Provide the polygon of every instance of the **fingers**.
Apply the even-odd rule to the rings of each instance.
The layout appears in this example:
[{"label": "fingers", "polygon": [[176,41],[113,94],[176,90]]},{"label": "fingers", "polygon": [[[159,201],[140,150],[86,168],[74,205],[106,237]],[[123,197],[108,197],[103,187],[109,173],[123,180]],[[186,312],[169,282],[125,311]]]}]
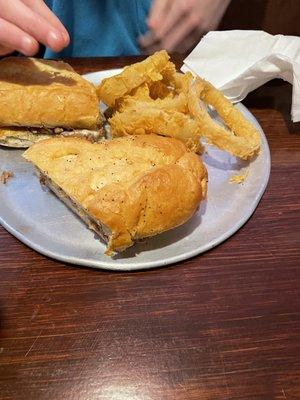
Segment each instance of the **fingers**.
[{"label": "fingers", "polygon": [[16,26],[9,22],[1,18],[0,19],[0,39],[1,47],[12,49],[20,52],[27,56],[31,56],[35,54],[38,50],[39,46],[37,41],[25,32]]},{"label": "fingers", "polygon": [[195,42],[202,36],[203,32],[201,21],[199,21],[196,15],[187,13],[183,15],[182,10],[178,13],[178,9],[174,10],[171,9],[169,14],[171,19],[166,18],[165,25],[155,32],[149,32],[139,40],[140,44],[146,52],[156,51],[161,48],[165,49],[170,52],[176,51],[181,53],[185,51],[187,47],[189,48],[193,45],[192,40]]},{"label": "fingers", "polygon": [[141,46],[144,52],[148,53],[163,48],[171,52],[175,50],[179,52],[183,52],[194,45],[201,38],[204,33],[217,27],[224,13],[231,0],[174,0],[170,1],[164,0],[154,0],[153,6],[149,17],[148,24],[151,31],[139,40]]},{"label": "fingers", "polygon": [[152,31],[148,31],[145,35],[140,37],[138,40],[141,47],[147,49],[145,48],[149,48],[153,45],[158,41],[155,35]]},{"label": "fingers", "polygon": [[184,14],[182,9],[177,2],[173,2],[170,8],[164,17],[164,18],[157,27],[153,28],[152,30],[157,38],[160,39],[164,37],[177,23],[180,19],[185,17],[185,14]]},{"label": "fingers", "polygon": [[[174,50],[175,46],[180,43],[180,41],[194,29],[194,20],[193,13],[190,13],[190,5],[188,1],[173,1],[170,3],[164,4],[159,1],[156,5],[155,1],[153,8],[160,7],[157,12],[157,15],[153,10],[153,16],[149,18],[148,24],[151,31],[142,37],[139,41],[140,45],[148,50],[160,47],[170,51]],[[151,18],[155,19],[156,17],[157,24],[151,23]],[[166,11],[165,6],[169,6]]]},{"label": "fingers", "polygon": [[148,19],[148,25],[150,29],[154,29],[158,27],[161,23],[165,16],[168,11],[169,6],[173,3],[172,2],[171,0],[154,0],[153,3]]},{"label": "fingers", "polygon": [[161,43],[163,47],[164,48],[168,51],[172,52],[172,51],[176,50],[176,47],[183,45],[184,41],[189,35],[194,28],[196,24],[196,23],[192,18],[191,16],[188,16],[184,18],[178,23],[176,25],[173,29],[169,30],[167,34],[163,36]]},{"label": "fingers", "polygon": [[37,41],[42,43],[54,51],[60,51],[66,44],[65,40],[62,34],[58,29],[53,27],[47,20],[40,15],[36,13],[19,0],[15,0],[14,2],[2,0],[0,3],[1,7],[1,17],[14,25],[31,36]]},{"label": "fingers", "polygon": [[0,46],[0,56],[8,55],[14,52],[14,49],[2,46]]},{"label": "fingers", "polygon": [[[146,33],[143,37],[139,38],[140,45],[144,48],[150,48],[154,46],[163,39],[167,32],[171,30],[173,26],[177,23],[181,16],[181,8],[179,7],[177,2],[170,3],[170,7],[167,12],[164,8],[167,4],[165,1],[165,5],[159,1],[157,7],[159,7],[154,15],[154,21],[159,21],[159,23],[150,23],[151,20],[149,19],[148,25],[151,30]],[[162,16],[164,17],[161,23],[160,20]],[[154,8],[156,7],[156,3],[154,3]]]},{"label": "fingers", "polygon": [[68,32],[64,26],[54,13],[49,9],[43,0],[22,0],[24,4],[31,8],[30,9],[38,14],[46,20],[55,28],[61,32],[64,38],[66,43],[69,44],[70,40],[70,38]]}]

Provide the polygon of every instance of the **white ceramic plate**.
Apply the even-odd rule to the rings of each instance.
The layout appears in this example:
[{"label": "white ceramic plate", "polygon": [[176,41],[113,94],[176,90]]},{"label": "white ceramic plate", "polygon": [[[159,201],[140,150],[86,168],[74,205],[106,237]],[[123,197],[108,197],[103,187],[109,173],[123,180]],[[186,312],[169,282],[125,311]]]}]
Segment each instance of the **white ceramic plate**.
[{"label": "white ceramic plate", "polygon": [[[0,223],[12,234],[28,246],[45,255],[61,261],[91,267],[122,271],[137,270],[162,266],[188,259],[214,247],[235,233],[251,216],[264,192],[269,178],[270,170],[270,154],[266,138],[259,124],[250,112],[239,103],[238,107],[243,113],[257,128],[261,135],[262,145],[260,154],[249,164],[239,161],[233,157],[212,147],[207,147],[207,152],[202,158],[208,170],[209,180],[207,201],[203,202],[199,210],[187,223],[180,227],[139,243],[114,258],[110,258],[104,255],[105,246],[94,235],[65,205],[48,190],[42,189],[32,167],[21,157],[22,151],[0,147],[0,172],[6,170],[14,172],[14,176],[6,185],[0,184]],[[104,78],[119,72],[119,70],[111,70],[85,75],[91,82],[98,83]],[[230,184],[228,178],[245,170],[249,172],[244,184]]]}]

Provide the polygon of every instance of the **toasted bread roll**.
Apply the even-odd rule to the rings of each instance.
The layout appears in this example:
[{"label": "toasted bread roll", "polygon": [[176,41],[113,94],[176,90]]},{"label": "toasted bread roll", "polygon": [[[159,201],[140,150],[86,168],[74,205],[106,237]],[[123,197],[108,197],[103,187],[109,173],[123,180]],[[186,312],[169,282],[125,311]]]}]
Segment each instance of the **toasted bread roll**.
[{"label": "toasted bread roll", "polygon": [[98,106],[98,100],[95,87],[75,72],[69,65],[64,62],[10,57],[0,60],[0,127],[41,127],[54,128],[59,127],[67,129],[84,129],[97,130],[102,124],[102,120]]},{"label": "toasted bread roll", "polygon": [[199,157],[188,150],[184,144],[176,139],[150,135],[141,135],[120,138],[98,144],[93,144],[83,139],[71,138],[53,138],[35,144],[24,153],[24,157],[38,168],[43,179],[61,199],[67,204],[95,231],[108,243],[107,253],[124,250],[142,238],[153,236],[182,224],[192,217],[206,193],[207,179],[207,172]]}]

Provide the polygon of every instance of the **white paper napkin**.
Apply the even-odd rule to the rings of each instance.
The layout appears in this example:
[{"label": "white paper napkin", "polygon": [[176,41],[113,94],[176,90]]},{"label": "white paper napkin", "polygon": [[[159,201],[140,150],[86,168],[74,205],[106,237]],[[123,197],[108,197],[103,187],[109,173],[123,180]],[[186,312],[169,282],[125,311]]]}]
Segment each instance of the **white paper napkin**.
[{"label": "white paper napkin", "polygon": [[192,52],[184,61],[183,72],[189,71],[206,79],[219,89],[233,102],[238,102],[244,99],[248,93],[272,79],[281,78],[293,85],[293,93],[291,114],[293,122],[300,122],[300,37],[278,35],[274,36],[262,31],[251,31],[234,30],[230,31],[209,32]]}]

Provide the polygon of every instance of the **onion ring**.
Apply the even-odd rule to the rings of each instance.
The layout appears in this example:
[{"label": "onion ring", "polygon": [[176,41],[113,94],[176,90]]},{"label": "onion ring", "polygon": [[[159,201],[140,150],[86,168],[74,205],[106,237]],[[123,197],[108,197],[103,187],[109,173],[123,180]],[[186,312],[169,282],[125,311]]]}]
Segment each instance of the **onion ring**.
[{"label": "onion ring", "polygon": [[163,77],[160,73],[167,64],[170,57],[166,51],[162,50],[149,57],[143,61],[124,68],[122,73],[112,77],[104,79],[97,88],[97,92],[99,99],[103,101],[107,106],[114,107],[116,100],[128,94],[133,90],[146,82],[160,81]]},{"label": "onion ring", "polygon": [[186,115],[177,111],[168,111],[156,108],[148,107],[137,107],[126,108],[124,112],[116,112],[109,121],[112,136],[116,137],[128,135],[151,134],[155,134],[172,137],[180,140],[185,143],[189,149],[197,153],[202,153],[203,149],[202,145],[200,142],[200,133],[201,133],[198,122]]},{"label": "onion ring", "polygon": [[[223,150],[227,151],[233,155],[245,160],[254,156],[258,151],[260,147],[260,138],[259,134],[255,128],[225,96],[208,82],[200,78],[197,78],[190,86],[188,94],[188,105],[191,116],[198,121],[201,132],[201,136],[206,138],[208,142]],[[210,117],[206,108],[199,100],[200,99],[214,107],[225,123],[231,129],[229,130],[220,125]]]}]

